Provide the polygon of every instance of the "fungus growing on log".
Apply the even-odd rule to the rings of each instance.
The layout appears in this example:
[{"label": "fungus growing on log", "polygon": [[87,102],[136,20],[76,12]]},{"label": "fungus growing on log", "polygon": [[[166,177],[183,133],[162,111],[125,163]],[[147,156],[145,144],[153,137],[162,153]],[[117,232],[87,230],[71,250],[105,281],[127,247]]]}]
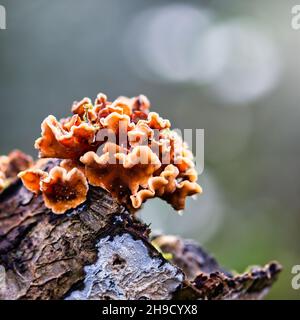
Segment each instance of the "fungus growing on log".
[{"label": "fungus growing on log", "polygon": [[41,158],[57,158],[63,161],[49,172],[42,172],[38,169],[22,172],[20,176],[25,186],[34,193],[42,192],[46,206],[56,213],[62,213],[84,202],[88,189],[88,183],[93,186],[102,188],[108,191],[120,202],[133,211],[137,209],[149,198],[158,197],[168,202],[177,210],[184,210],[186,197],[202,192],[201,187],[196,183],[197,175],[193,159],[193,155],[181,138],[176,132],[171,130],[170,120],[161,118],[156,112],[149,112],[150,106],[149,100],[143,95],[134,98],[120,97],[112,102],[107,101],[107,97],[100,93],[93,104],[90,98],[85,98],[78,102],[74,102],[72,108],[73,115],[59,121],[52,115],[48,116],[42,123],[41,137],[36,140],[35,145]]},{"label": "fungus growing on log", "polygon": [[[186,300],[197,299],[261,299],[269,290],[278,277],[281,267],[278,263],[270,263],[263,267],[257,267],[240,275],[233,275],[222,267],[196,243],[173,236],[161,235],[151,239],[149,227],[133,215],[110,194],[101,188],[90,186],[87,203],[75,209],[73,214],[51,216],[43,204],[43,199],[41,195],[35,197],[20,183],[14,183],[8,191],[0,195],[0,263],[5,271],[5,285],[0,288],[0,299],[35,299],[85,299],[89,300],[102,299],[182,299]],[[45,172],[56,166],[58,161],[49,160],[39,165]]]},{"label": "fungus growing on log", "polygon": [[[201,188],[196,182],[197,176],[191,152],[178,134],[170,128],[170,122],[161,118],[158,114],[149,112],[149,100],[143,96],[132,98],[121,97],[110,104],[104,94],[98,94],[94,106],[88,98],[74,104],[72,108],[73,115],[59,121],[52,116],[47,117],[42,124],[42,136],[35,142],[42,158],[33,163],[31,158],[17,151],[0,158],[0,188],[6,188],[10,182],[9,188],[0,194],[0,266],[5,279],[0,289],[0,299],[181,299],[261,299],[268,291],[282,269],[276,261],[261,267],[255,267],[240,275],[233,274],[219,266],[216,260],[195,243],[175,236],[160,235],[153,237],[149,226],[132,213],[148,199],[158,197],[168,202],[176,209],[183,209],[187,196],[201,192]],[[109,140],[111,133],[115,134],[115,139]],[[100,130],[106,130],[107,138]],[[19,183],[17,173],[23,183]]]}]

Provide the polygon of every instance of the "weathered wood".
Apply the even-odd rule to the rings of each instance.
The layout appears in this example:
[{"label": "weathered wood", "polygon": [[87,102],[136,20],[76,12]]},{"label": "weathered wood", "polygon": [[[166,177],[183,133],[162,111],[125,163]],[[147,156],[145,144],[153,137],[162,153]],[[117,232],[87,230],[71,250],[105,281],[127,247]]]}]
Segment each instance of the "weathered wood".
[{"label": "weathered wood", "polygon": [[154,240],[160,244],[160,249],[173,255],[172,262],[176,265],[185,273],[186,277],[183,287],[175,293],[174,298],[183,300],[198,299],[213,299],[217,300],[224,299],[229,299],[233,300],[240,299],[262,299],[268,292],[281,270],[281,266],[276,262],[272,262],[263,267],[253,267],[249,270],[241,275],[234,275],[220,267],[216,260],[202,249],[198,244],[191,240],[183,240],[177,237],[161,236]]},{"label": "weathered wood", "polygon": [[[56,215],[44,206],[41,196],[35,196],[23,187],[19,180],[0,195],[0,289],[0,299],[173,299],[229,299],[262,298],[276,279],[280,266],[275,262],[263,268],[258,268],[240,276],[233,276],[221,268],[214,259],[193,242],[185,241],[175,237],[161,237],[155,239],[162,251],[172,253],[172,258],[169,262],[152,246],[149,237],[150,230],[146,225],[131,214],[105,191],[100,188],[90,188],[87,201],[73,211],[63,215]],[[54,164],[49,162],[50,167]]]},{"label": "weathered wood", "polygon": [[[149,231],[147,226],[135,219],[125,208],[121,206],[106,192],[99,188],[91,188],[89,194],[87,202],[79,208],[65,215],[55,215],[45,208],[41,196],[35,197],[18,182],[2,196],[0,207],[0,263],[6,271],[6,282],[0,293],[0,299],[57,299],[80,296],[77,292],[80,287],[84,288],[87,282],[91,286],[90,280],[95,268],[100,265],[106,268],[102,273],[101,288],[94,288],[91,292],[80,295],[86,299],[100,299],[109,298],[120,299],[129,298],[133,299],[144,298],[170,299],[172,294],[183,281],[183,274],[180,269],[169,263],[152,247],[148,240]],[[119,256],[118,249],[127,255],[123,257]]]}]

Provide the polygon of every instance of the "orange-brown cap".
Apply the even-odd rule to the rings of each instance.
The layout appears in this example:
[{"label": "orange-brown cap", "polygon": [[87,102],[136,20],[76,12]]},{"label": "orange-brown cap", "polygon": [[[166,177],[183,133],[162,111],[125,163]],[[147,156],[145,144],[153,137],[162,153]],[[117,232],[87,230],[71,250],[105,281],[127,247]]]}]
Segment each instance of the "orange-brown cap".
[{"label": "orange-brown cap", "polygon": [[41,192],[44,200],[45,206],[57,214],[65,213],[69,209],[75,208],[86,200],[88,189],[88,184],[84,174],[76,168],[71,169],[69,172],[62,167],[56,166],[48,173],[39,169],[30,169],[20,173],[19,176],[22,180],[25,187],[36,194]]}]

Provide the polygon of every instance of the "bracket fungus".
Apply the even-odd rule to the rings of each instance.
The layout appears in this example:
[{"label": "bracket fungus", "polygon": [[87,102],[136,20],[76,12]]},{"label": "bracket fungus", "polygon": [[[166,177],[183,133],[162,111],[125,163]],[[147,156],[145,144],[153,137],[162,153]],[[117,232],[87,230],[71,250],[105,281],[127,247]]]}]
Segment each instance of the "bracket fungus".
[{"label": "bracket fungus", "polygon": [[20,173],[19,176],[22,180],[25,187],[32,192],[37,194],[41,192],[46,206],[51,209],[54,213],[59,214],[63,213],[69,209],[75,208],[86,200],[88,185],[87,181],[83,173],[75,167],[69,172],[62,167],[56,166],[48,173],[39,169],[29,169]]},{"label": "bracket fungus", "polygon": [[14,150],[11,152],[6,156],[7,155],[0,156],[0,193],[16,180],[17,176],[18,173],[29,168],[33,165],[33,161],[31,157],[18,150]]},{"label": "bracket fungus", "polygon": [[71,117],[59,120],[50,114],[43,122],[41,136],[36,140],[35,147],[39,152],[40,158],[58,158],[62,161],[48,173],[36,168],[27,170],[19,174],[24,184],[31,192],[43,194],[45,205],[55,213],[62,213],[77,206],[85,201],[89,184],[107,190],[122,203],[133,211],[137,209],[149,198],[158,197],[170,203],[177,210],[184,209],[186,197],[202,192],[201,187],[196,183],[197,177],[192,153],[177,133],[171,129],[170,121],[162,118],[155,112],[150,112],[150,101],[143,95],[131,98],[121,97],[112,102],[108,101],[106,95],[99,93],[94,103],[88,98],[73,103]]}]

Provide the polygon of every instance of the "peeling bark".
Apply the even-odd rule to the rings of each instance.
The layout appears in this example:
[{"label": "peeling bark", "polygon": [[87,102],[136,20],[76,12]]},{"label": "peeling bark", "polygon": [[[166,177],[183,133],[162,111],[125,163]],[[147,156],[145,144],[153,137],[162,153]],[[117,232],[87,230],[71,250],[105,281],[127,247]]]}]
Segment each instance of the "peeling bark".
[{"label": "peeling bark", "polygon": [[183,280],[183,273],[173,265],[169,263],[164,263],[160,257],[151,257],[145,244],[140,240],[136,240],[127,233],[120,235],[116,235],[111,240],[109,236],[100,240],[97,245],[98,251],[98,258],[94,265],[85,267],[86,277],[84,281],[84,289],[80,291],[74,291],[67,299],[78,299],[82,300],[91,299],[156,299],[171,299],[172,295],[181,284]]},{"label": "peeling bark", "polygon": [[[100,188],[90,188],[87,201],[76,209],[63,215],[56,215],[44,206],[42,198],[34,195],[23,187],[18,180],[0,195],[0,266],[0,299],[173,299],[228,299],[261,298],[275,281],[281,267],[275,262],[263,268],[258,268],[240,276],[234,276],[222,269],[215,260],[194,243],[173,237],[164,237],[156,238],[162,251],[172,253],[173,257],[169,262],[151,245],[148,227],[131,214],[105,191]],[[50,161],[47,166],[53,166]]]}]

